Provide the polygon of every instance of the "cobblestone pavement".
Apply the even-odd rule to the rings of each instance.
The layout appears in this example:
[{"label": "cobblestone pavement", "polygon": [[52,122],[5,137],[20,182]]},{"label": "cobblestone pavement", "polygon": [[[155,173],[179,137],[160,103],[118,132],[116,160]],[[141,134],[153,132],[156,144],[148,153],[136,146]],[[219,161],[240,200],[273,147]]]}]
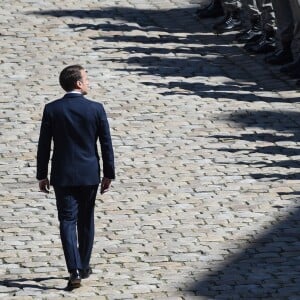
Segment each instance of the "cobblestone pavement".
[{"label": "cobblestone pavement", "polygon": [[[7,299],[170,299],[174,300],[185,299],[300,299],[299,168],[300,147],[299,120],[299,95],[294,82],[281,75],[277,69],[263,64],[263,56],[250,56],[238,44],[232,44],[233,32],[218,37],[210,32],[212,20],[198,21],[195,16],[196,4],[181,0],[103,0],[63,1],[15,0],[1,2],[1,76],[0,229],[0,298]],[[110,193],[98,197],[96,212],[96,238],[92,261],[95,272],[80,288],[71,292],[65,291],[67,273],[59,238],[54,193],[45,196],[38,191],[35,176],[35,158],[41,115],[44,104],[62,95],[56,79],[62,66],[79,62],[88,69],[92,89],[88,97],[103,102],[109,115],[116,155],[117,176]]]}]

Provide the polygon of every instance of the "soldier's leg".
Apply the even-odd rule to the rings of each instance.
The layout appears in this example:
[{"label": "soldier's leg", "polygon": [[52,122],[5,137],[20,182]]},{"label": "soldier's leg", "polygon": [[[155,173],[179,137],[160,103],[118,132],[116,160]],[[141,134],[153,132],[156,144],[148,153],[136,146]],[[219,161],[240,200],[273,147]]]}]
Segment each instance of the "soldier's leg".
[{"label": "soldier's leg", "polygon": [[220,22],[216,23],[213,27],[214,32],[218,34],[220,34],[229,31],[240,30],[242,27],[241,13],[242,5],[241,0],[223,0],[223,6],[225,14],[225,16]]},{"label": "soldier's leg", "polygon": [[244,0],[243,3],[246,12],[248,16],[249,22],[250,20],[250,25],[252,25],[254,23],[260,22],[261,14],[261,13],[257,6],[257,1],[255,0]]},{"label": "soldier's leg", "polygon": [[[289,0],[273,0],[272,2],[274,7],[275,17],[277,28],[277,49],[272,55],[265,57],[265,62],[270,64],[277,65],[288,63],[292,61],[293,57],[291,49],[291,44],[293,39],[294,27],[293,15],[292,8],[291,4]],[[269,21],[270,25],[267,22],[267,26],[272,26],[273,20]]]},{"label": "soldier's leg", "polygon": [[256,54],[273,52],[275,49],[276,43],[275,39],[274,16],[274,12],[271,0],[256,0],[257,6],[261,13],[261,25],[263,33],[261,37],[255,44],[251,44],[245,45],[245,49],[250,52]]},{"label": "soldier's leg", "polygon": [[248,26],[247,28],[236,35],[235,40],[239,42],[240,43],[244,43],[256,41],[259,39],[262,34],[261,27],[261,13],[258,8],[257,5],[256,0],[243,0],[243,5],[245,18],[247,19]]},{"label": "soldier's leg", "polygon": [[212,0],[208,2],[207,3],[204,7],[200,7],[196,12],[197,16],[201,19],[208,18],[214,18],[225,15],[224,14],[224,12],[222,4],[222,0]]},{"label": "soldier's leg", "polygon": [[294,60],[292,63],[285,66],[280,69],[280,71],[287,74],[291,77],[294,78],[300,78],[300,4],[298,0],[289,0],[293,18],[294,27],[293,36],[292,49],[294,56]]},{"label": "soldier's leg", "polygon": [[275,20],[275,16],[274,9],[272,4],[272,0],[257,0],[257,3],[258,7],[261,11],[261,17],[262,27],[264,31],[269,32],[273,34],[275,34],[276,29],[274,28],[276,27]]},{"label": "soldier's leg", "polygon": [[293,43],[292,45],[293,51],[296,57],[300,55],[300,1],[298,0],[289,0],[292,10],[294,25],[293,39]]},{"label": "soldier's leg", "polygon": [[239,0],[223,0],[223,5],[226,12],[233,12],[240,11],[242,8],[242,2]]}]

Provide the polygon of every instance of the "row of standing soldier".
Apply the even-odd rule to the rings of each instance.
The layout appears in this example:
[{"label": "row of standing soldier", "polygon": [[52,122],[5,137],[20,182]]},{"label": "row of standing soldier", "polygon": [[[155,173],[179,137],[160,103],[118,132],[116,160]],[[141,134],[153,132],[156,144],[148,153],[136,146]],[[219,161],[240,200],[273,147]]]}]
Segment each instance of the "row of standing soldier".
[{"label": "row of standing soldier", "polygon": [[[300,4],[300,0],[212,0],[206,7],[197,9],[197,14],[199,18],[215,18],[223,16],[221,20],[217,21],[213,26],[213,31],[218,34],[230,31],[239,31],[235,37],[235,41],[244,45],[244,49],[253,54],[266,54],[264,61],[269,64],[281,66],[280,71],[292,78],[296,79],[300,79]],[[300,80],[296,84],[300,86]]]}]

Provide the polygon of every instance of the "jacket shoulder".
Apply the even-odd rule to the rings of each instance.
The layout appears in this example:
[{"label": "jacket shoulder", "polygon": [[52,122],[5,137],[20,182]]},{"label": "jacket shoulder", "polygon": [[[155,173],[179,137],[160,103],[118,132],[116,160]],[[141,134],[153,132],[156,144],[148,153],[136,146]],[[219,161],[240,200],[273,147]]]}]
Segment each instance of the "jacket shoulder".
[{"label": "jacket shoulder", "polygon": [[[94,110],[103,111],[104,109],[104,108],[103,104],[94,100],[92,100],[88,99],[83,96],[80,96],[80,97],[73,98],[79,100],[80,100],[82,104],[92,107]],[[63,97],[62,98],[56,99],[50,102],[45,105],[45,109],[51,111],[52,109],[59,108],[64,102],[64,101],[68,99],[69,98]],[[72,99],[71,99],[72,101],[74,100]],[[71,103],[70,101],[69,103]]]},{"label": "jacket shoulder", "polygon": [[53,100],[45,105],[45,108],[50,108],[60,103],[61,100],[62,102],[62,98],[57,99]]},{"label": "jacket shoulder", "polygon": [[103,107],[103,104],[94,100],[89,99],[85,98],[84,98],[86,101],[92,105],[94,105],[96,107]]},{"label": "jacket shoulder", "polygon": [[94,110],[100,112],[101,114],[104,110],[104,108],[103,104],[94,100],[89,100],[91,99],[84,98],[87,102],[89,106],[93,108]]}]

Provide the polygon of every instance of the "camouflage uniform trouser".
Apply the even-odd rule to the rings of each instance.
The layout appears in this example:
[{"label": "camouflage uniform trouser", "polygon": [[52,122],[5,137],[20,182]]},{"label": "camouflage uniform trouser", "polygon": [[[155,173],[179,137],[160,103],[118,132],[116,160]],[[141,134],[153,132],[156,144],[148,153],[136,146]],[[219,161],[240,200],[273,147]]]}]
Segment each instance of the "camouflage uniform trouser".
[{"label": "camouflage uniform trouser", "polygon": [[296,55],[300,54],[300,0],[272,0],[275,11],[277,27],[277,33],[280,45],[293,42],[293,51]]},{"label": "camouflage uniform trouser", "polygon": [[[253,22],[257,21],[261,22],[262,28],[266,30],[273,30],[275,27],[275,17],[273,8],[272,4],[272,0],[223,0],[224,11],[230,12],[242,9],[245,13],[245,18]],[[286,1],[288,0],[281,0]]]},{"label": "camouflage uniform trouser", "polygon": [[292,8],[294,24],[294,30],[293,47],[293,51],[299,58],[300,54],[300,0],[290,0],[290,1]]},{"label": "camouflage uniform trouser", "polygon": [[251,22],[257,22],[258,20],[261,22],[261,26],[263,29],[268,31],[275,30],[275,17],[274,10],[272,4],[272,0],[243,0],[244,2],[243,4]]},{"label": "camouflage uniform trouser", "polygon": [[242,8],[242,4],[241,0],[223,0],[223,5],[225,12],[231,12],[239,10]]}]

